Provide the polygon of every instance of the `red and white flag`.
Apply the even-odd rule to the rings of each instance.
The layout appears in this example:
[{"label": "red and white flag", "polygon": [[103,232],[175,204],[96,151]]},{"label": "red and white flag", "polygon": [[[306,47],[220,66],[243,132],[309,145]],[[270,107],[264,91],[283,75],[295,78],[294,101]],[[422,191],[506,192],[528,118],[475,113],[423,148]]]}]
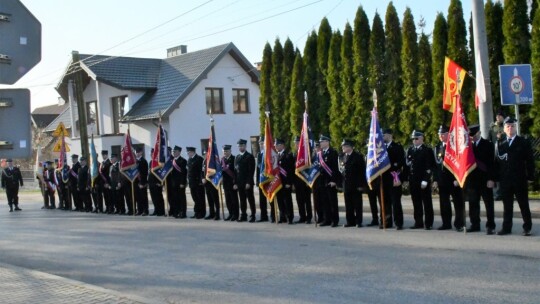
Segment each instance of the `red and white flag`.
[{"label": "red and white flag", "polygon": [[481,59],[478,53],[475,58],[476,80],[475,105],[478,110],[478,108],[480,103],[485,103],[487,98],[486,95],[486,91],[484,77],[482,67]]}]

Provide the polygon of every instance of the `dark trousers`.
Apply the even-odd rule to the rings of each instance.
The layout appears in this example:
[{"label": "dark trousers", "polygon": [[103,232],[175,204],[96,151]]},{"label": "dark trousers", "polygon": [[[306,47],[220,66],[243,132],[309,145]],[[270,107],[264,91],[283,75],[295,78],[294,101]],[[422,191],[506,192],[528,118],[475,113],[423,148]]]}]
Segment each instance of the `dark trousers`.
[{"label": "dark trousers", "polygon": [[376,224],[379,223],[378,210],[378,204],[377,200],[379,199],[380,201],[380,190],[378,185],[380,184],[376,183],[373,183],[373,189],[368,190],[367,192],[369,201],[372,220],[372,223]]},{"label": "dark trousers", "polygon": [[83,189],[79,191],[80,201],[81,199],[81,205],[82,205],[80,210],[84,210],[88,212],[91,211],[92,211],[92,205],[91,194],[90,190]]},{"label": "dark trousers", "polygon": [[251,216],[255,216],[256,214],[255,200],[253,190],[254,185],[250,185],[250,189],[245,189],[246,185],[238,185],[238,190],[240,205],[241,213],[241,217],[247,217],[247,203],[249,202],[250,209],[251,213]]},{"label": "dark trousers", "polygon": [[194,212],[196,217],[200,218],[205,216],[206,214],[205,197],[205,190],[203,185],[199,185],[194,187],[190,187],[191,196],[194,202]]},{"label": "dark trousers", "polygon": [[6,192],[8,203],[11,209],[13,206],[13,204],[16,208],[18,205],[18,194],[19,188],[17,187],[6,187]]},{"label": "dark trousers", "polygon": [[123,214],[126,211],[125,206],[124,196],[123,189],[121,188],[119,189],[111,189],[111,196],[112,204],[114,204],[117,213]]},{"label": "dark trousers", "polygon": [[515,196],[519,206],[524,223],[523,224],[523,230],[531,230],[532,226],[532,220],[528,197],[527,184],[521,185],[515,185],[508,183],[501,183],[501,192],[503,203],[504,208],[503,217],[503,223],[502,230],[510,233],[512,229],[514,197]]},{"label": "dark trousers", "polygon": [[[159,216],[160,216],[165,214],[164,207],[164,199],[163,194],[162,187],[161,187],[154,185],[150,185],[149,187],[151,199],[154,206],[154,213]],[[184,192],[184,197],[185,195],[185,190]]]},{"label": "dark trousers", "polygon": [[103,190],[102,185],[98,185],[92,189],[92,197],[94,204],[95,211],[103,212],[103,194],[102,190]]},{"label": "dark trousers", "polygon": [[212,184],[212,183],[207,181],[205,184],[205,189],[207,197],[209,213],[209,217],[219,217],[220,208],[219,203],[219,195],[218,191]]},{"label": "dark trousers", "polygon": [[[259,189],[259,199],[260,215],[261,213],[260,218],[263,220],[267,220],[268,218],[268,212],[267,207],[268,209],[268,204],[267,199],[262,190],[260,187],[256,187]],[[272,213],[271,215],[272,219],[274,216]]]},{"label": "dark trousers", "polygon": [[339,215],[338,204],[337,189],[336,187],[332,187],[328,185],[321,189],[322,190],[321,195],[321,202],[323,206],[325,215],[325,223],[331,223],[337,225],[339,222]]},{"label": "dark trousers", "polygon": [[[411,198],[413,203],[415,226],[418,227],[427,227],[431,228],[433,225],[434,218],[432,198],[431,187],[430,182],[423,190],[421,187],[421,182],[411,181],[409,185],[410,185]],[[425,214],[425,223],[424,220],[424,212]]]},{"label": "dark trousers", "polygon": [[[187,200],[185,192],[185,187],[180,189],[180,185],[171,184],[170,186],[168,185],[167,193],[168,195],[168,200],[170,204],[169,209],[169,215],[174,216],[185,216],[187,211],[187,205],[186,200]],[[162,215],[162,212],[158,212],[156,211],[158,215]],[[161,187],[155,187],[160,189],[157,190],[161,192]],[[163,201],[163,197],[161,193],[161,201]],[[154,209],[157,210],[159,209]],[[163,213],[164,215],[164,210]]]},{"label": "dark trousers", "polygon": [[72,203],[76,210],[81,210],[82,208],[82,203],[80,199],[79,192],[76,185],[71,185],[70,191],[72,196]]},{"label": "dark trousers", "polygon": [[291,188],[286,188],[284,185],[279,192],[277,194],[278,207],[280,212],[280,219],[278,219],[282,222],[292,222],[294,219],[292,200]]},{"label": "dark trousers", "polygon": [[135,186],[135,197],[137,206],[138,214],[148,214],[148,196],[147,187],[140,188],[138,183],[136,183]]},{"label": "dark trousers", "polygon": [[451,196],[453,201],[455,215],[454,222],[454,228],[462,228],[464,225],[464,205],[462,189],[460,187],[456,187],[452,184],[449,185],[439,185],[440,211],[441,212],[442,224],[445,227],[451,227],[452,213],[452,208],[450,200]]},{"label": "dark trousers", "polygon": [[107,212],[114,211],[114,205],[112,204],[111,195],[111,190],[103,186],[101,189],[102,193],[103,201],[104,199],[105,208]]},{"label": "dark trousers", "polygon": [[45,208],[55,208],[55,192],[47,187],[46,186],[44,193],[44,202]]},{"label": "dark trousers", "polygon": [[311,196],[311,191],[309,187],[304,182],[300,180],[295,183],[296,198],[300,220],[301,221],[311,221],[313,214],[312,215]]},{"label": "dark trousers", "polygon": [[[392,212],[384,211],[388,214],[392,214],[394,222],[397,227],[403,227],[403,212],[401,199],[402,195],[402,186],[394,187],[392,184],[389,193],[389,199],[385,199],[385,208],[387,204]],[[392,219],[386,222],[387,226],[391,226]],[[387,220],[388,216],[387,214]]]},{"label": "dark trousers", "polygon": [[322,204],[324,196],[323,193],[323,187],[316,185],[315,185],[313,189],[314,197],[314,202],[315,214],[317,218],[314,220],[318,223],[321,223],[325,221],[325,214],[324,209],[325,211],[324,205]]},{"label": "dark trousers", "polygon": [[362,192],[354,189],[344,192],[345,205],[346,211],[346,225],[362,225],[363,217],[363,205]]},{"label": "dark trousers", "polygon": [[61,201],[59,201],[59,207],[64,209],[69,210],[71,209],[71,200],[69,188],[67,184],[62,184],[59,186],[61,189]]},{"label": "dark trousers", "polygon": [[238,219],[239,213],[239,208],[238,193],[237,191],[233,189],[232,185],[230,186],[224,186],[224,191],[226,204],[229,215],[230,216],[234,218]]},{"label": "dark trousers", "polygon": [[133,189],[134,191],[132,192],[132,183],[130,183],[123,187],[124,190],[125,202],[127,206],[127,212],[130,216],[136,213],[136,207],[134,204],[136,201],[134,196],[134,192],[137,189]]},{"label": "dark trousers", "polygon": [[64,194],[62,186],[62,184],[58,185],[57,186],[58,204],[58,208],[63,208],[64,201],[63,198]]},{"label": "dark trousers", "polygon": [[476,229],[480,229],[480,225],[481,221],[480,216],[480,199],[483,199],[486,211],[487,222],[486,223],[486,228],[495,229],[496,226],[494,218],[494,203],[493,190],[492,188],[488,188],[484,185],[483,187],[479,188],[469,187],[467,190],[467,195],[469,203],[469,215],[471,223],[471,227]]}]

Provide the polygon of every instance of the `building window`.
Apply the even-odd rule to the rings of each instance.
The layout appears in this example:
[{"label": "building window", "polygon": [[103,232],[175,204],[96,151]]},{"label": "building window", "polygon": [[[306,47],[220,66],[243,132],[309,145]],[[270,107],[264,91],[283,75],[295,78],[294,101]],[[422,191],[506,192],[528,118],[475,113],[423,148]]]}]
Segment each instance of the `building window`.
[{"label": "building window", "polygon": [[234,113],[249,113],[248,93],[248,89],[233,89],[233,109]]},{"label": "building window", "polygon": [[206,88],[206,108],[207,114],[224,114],[223,101],[223,89],[221,88]]},{"label": "building window", "polygon": [[127,96],[120,96],[116,97],[113,97],[112,100],[112,117],[113,133],[116,134],[120,133],[120,120],[124,115],[126,113],[127,107]]},{"label": "building window", "polygon": [[88,132],[91,134],[99,135],[99,122],[97,105],[97,101],[87,102],[86,105],[87,124]]}]

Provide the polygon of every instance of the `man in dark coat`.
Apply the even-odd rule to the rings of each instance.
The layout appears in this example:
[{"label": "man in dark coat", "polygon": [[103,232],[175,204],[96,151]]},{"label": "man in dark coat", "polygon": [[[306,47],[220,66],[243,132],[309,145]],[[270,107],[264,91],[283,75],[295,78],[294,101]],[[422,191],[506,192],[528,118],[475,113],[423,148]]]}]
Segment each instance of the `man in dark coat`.
[{"label": "man in dark coat", "polygon": [[105,212],[110,214],[114,212],[115,207],[112,203],[111,197],[110,174],[111,159],[109,159],[108,150],[102,150],[101,153],[102,157],[102,161],[99,165],[98,169],[99,177],[98,177],[100,189],[101,190],[103,199],[105,203]]},{"label": "man in dark coat", "polygon": [[[433,150],[424,143],[424,136],[423,132],[415,130],[411,136],[413,143],[408,149],[406,155],[406,171],[405,175],[408,176],[408,182],[412,200],[413,201],[414,217],[415,222],[411,229],[419,229],[423,228],[427,230],[431,230],[433,225],[434,218],[431,187],[430,185],[432,172],[434,165],[434,157]],[[425,214],[425,222],[424,219],[424,212]]]},{"label": "man in dark coat", "polygon": [[[162,182],[158,179],[156,175],[149,171],[148,179],[148,183],[151,199],[154,206],[154,211],[150,216],[163,216],[165,215],[163,191],[163,187]],[[151,151],[151,155],[153,155],[154,150],[152,147]],[[171,174],[169,173],[166,180],[168,180]]]},{"label": "man in dark coat", "polygon": [[72,160],[72,164],[70,172],[69,179],[70,190],[72,197],[72,201],[75,208],[74,211],[84,211],[83,208],[82,201],[81,201],[79,193],[77,189],[78,177],[78,172],[81,166],[79,162],[79,157],[77,154],[73,154],[71,158]]},{"label": "man in dark coat", "polygon": [[532,222],[528,194],[528,182],[534,181],[534,172],[535,168],[533,152],[530,143],[524,138],[517,134],[516,124],[517,122],[514,118],[508,117],[504,121],[504,131],[507,138],[502,141],[498,141],[496,149],[496,161],[499,168],[498,175],[503,203],[504,209],[502,229],[496,233],[499,235],[504,235],[512,233],[512,225],[514,198],[515,196],[521,211],[523,219],[523,236],[531,236]]},{"label": "man in dark coat", "polygon": [[464,206],[463,191],[455,177],[444,165],[444,161],[446,146],[448,139],[448,127],[441,125],[438,131],[440,142],[435,146],[434,153],[435,160],[433,189],[439,189],[440,208],[442,224],[437,230],[445,230],[452,229],[452,205],[450,199],[451,196],[454,207],[454,226],[457,232],[462,232],[464,228]]},{"label": "man in dark coat", "polygon": [[[207,180],[206,167],[207,169],[207,161],[205,157],[201,173],[201,181],[204,186],[207,197],[208,206],[209,214],[205,218],[205,220],[209,220],[213,219],[216,220],[220,220],[220,208],[219,193],[217,189],[209,179],[211,179],[213,175],[211,176],[209,175]],[[208,154],[204,156],[208,157]]]},{"label": "man in dark coat", "polygon": [[[259,140],[259,151],[257,155],[256,172],[255,180],[257,184],[255,184],[258,189],[259,193],[259,198],[260,214],[261,212],[260,218],[257,222],[267,222],[269,218],[268,217],[268,212],[267,208],[268,204],[267,199],[262,190],[259,186],[260,184],[260,179],[261,171],[264,160],[264,138],[262,135]],[[272,222],[275,222],[275,218],[273,206],[273,202],[270,202],[271,210],[271,216]]]},{"label": "man in dark coat", "polygon": [[278,191],[277,196],[278,205],[280,213],[280,217],[279,222],[282,223],[288,222],[288,224],[294,224],[294,217],[292,201],[292,189],[295,173],[295,160],[291,154],[285,148],[285,141],[278,138],[275,141],[275,147],[278,154],[278,162],[282,187],[280,191]]},{"label": "man in dark coat", "polygon": [[80,159],[81,163],[79,164],[81,165],[78,171],[77,190],[79,193],[80,199],[84,205],[80,211],[92,212],[92,203],[90,193],[90,171],[87,162],[86,157],[82,156]]},{"label": "man in dark coat", "polygon": [[206,215],[205,196],[205,189],[201,179],[201,175],[204,158],[196,153],[196,148],[192,147],[186,147],[187,152],[189,157],[187,161],[187,177],[189,185],[192,198],[194,202],[194,214],[191,218],[203,219]]},{"label": "man in dark coat", "polygon": [[12,159],[7,159],[7,166],[2,172],[1,181],[1,185],[2,189],[6,190],[8,204],[10,208],[10,212],[17,211],[21,211],[18,205],[18,198],[19,184],[22,188],[23,182],[22,175],[18,167],[14,167]]},{"label": "man in dark coat", "polygon": [[137,211],[136,215],[141,216],[146,216],[149,214],[148,207],[148,191],[147,193],[148,181],[149,168],[148,161],[143,157],[144,149],[141,147],[137,147],[136,151],[137,165],[139,175],[134,182],[135,182],[135,198],[137,206]]},{"label": "man in dark coat", "polygon": [[118,214],[123,215],[126,211],[123,191],[122,178],[120,171],[120,163],[118,160],[117,154],[113,153],[111,155],[111,163],[109,175],[110,175],[111,199],[111,203],[115,209],[114,214]]},{"label": "man in dark coat", "polygon": [[241,216],[237,221],[242,222],[247,220],[247,202],[249,202],[251,213],[249,222],[255,222],[256,213],[255,204],[255,200],[253,191],[254,183],[255,163],[255,159],[252,154],[246,151],[247,140],[241,139],[237,142],[239,153],[235,158],[234,164],[236,176],[236,181],[234,188],[238,190],[240,201]]},{"label": "man in dark coat", "polygon": [[353,149],[354,145],[351,140],[344,139],[341,145],[343,154],[342,159],[342,163],[343,187],[346,211],[346,222],[343,227],[362,227],[363,213],[363,209],[362,192],[366,190],[367,184],[365,174],[363,174],[366,170],[365,157]]},{"label": "man in dark coat", "polygon": [[187,185],[187,176],[188,172],[186,159],[181,156],[181,152],[182,148],[176,145],[173,149],[173,167],[167,179],[168,181],[168,188],[170,207],[169,215],[178,218],[186,218],[187,207],[185,190]]},{"label": "man in dark coat", "polygon": [[238,193],[236,189],[234,189],[234,185],[236,181],[236,176],[234,168],[234,162],[235,156],[231,152],[231,145],[223,145],[223,156],[221,160],[221,164],[223,172],[223,187],[225,196],[225,200],[228,211],[228,216],[223,220],[228,221],[234,221],[238,220],[239,216],[239,208]]},{"label": "man in dark coat", "polygon": [[385,195],[385,211],[387,228],[392,227],[392,217],[397,230],[401,230],[403,226],[403,212],[401,199],[402,195],[402,183],[405,179],[403,172],[405,164],[405,152],[403,147],[400,143],[393,141],[393,133],[391,129],[385,129],[383,132],[383,139],[385,143],[391,167],[383,173],[383,187]]},{"label": "man in dark coat", "polygon": [[[309,186],[300,177],[293,173],[293,180],[296,197],[297,205],[298,206],[299,220],[295,223],[303,223],[310,224],[313,216],[312,210],[311,199],[311,190]],[[295,140],[295,144],[293,153],[293,157],[296,163],[297,156],[298,151],[298,145],[300,141],[300,137],[296,135]],[[295,162],[295,168],[296,164]]]},{"label": "man in dark coat", "polygon": [[321,150],[319,153],[319,160],[321,168],[321,174],[318,179],[321,179],[322,184],[321,195],[321,202],[320,202],[325,214],[325,221],[319,226],[326,226],[337,227],[339,223],[338,196],[338,191],[337,187],[341,184],[341,173],[339,170],[338,155],[337,151],[330,147],[330,137],[321,135],[319,141]]},{"label": "man in dark coat", "polygon": [[480,198],[483,199],[486,210],[486,215],[487,219],[486,226],[486,231],[488,235],[493,234],[496,226],[494,216],[494,201],[493,190],[495,178],[494,165],[494,145],[489,141],[481,137],[481,133],[479,125],[473,125],[469,127],[469,134],[471,137],[472,144],[477,166],[470,174],[467,178],[465,188],[469,203],[469,213],[471,224],[470,228],[467,228],[467,232],[475,232],[480,231]]}]

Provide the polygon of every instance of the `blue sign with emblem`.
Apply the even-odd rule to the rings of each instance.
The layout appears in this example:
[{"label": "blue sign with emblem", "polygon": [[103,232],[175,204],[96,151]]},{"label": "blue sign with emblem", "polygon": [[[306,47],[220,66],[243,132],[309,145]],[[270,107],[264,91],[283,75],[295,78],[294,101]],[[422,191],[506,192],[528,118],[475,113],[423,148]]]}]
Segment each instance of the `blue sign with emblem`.
[{"label": "blue sign with emblem", "polygon": [[533,101],[532,74],[531,64],[519,64],[517,65],[499,65],[500,86],[501,96],[501,105],[531,105]]}]

